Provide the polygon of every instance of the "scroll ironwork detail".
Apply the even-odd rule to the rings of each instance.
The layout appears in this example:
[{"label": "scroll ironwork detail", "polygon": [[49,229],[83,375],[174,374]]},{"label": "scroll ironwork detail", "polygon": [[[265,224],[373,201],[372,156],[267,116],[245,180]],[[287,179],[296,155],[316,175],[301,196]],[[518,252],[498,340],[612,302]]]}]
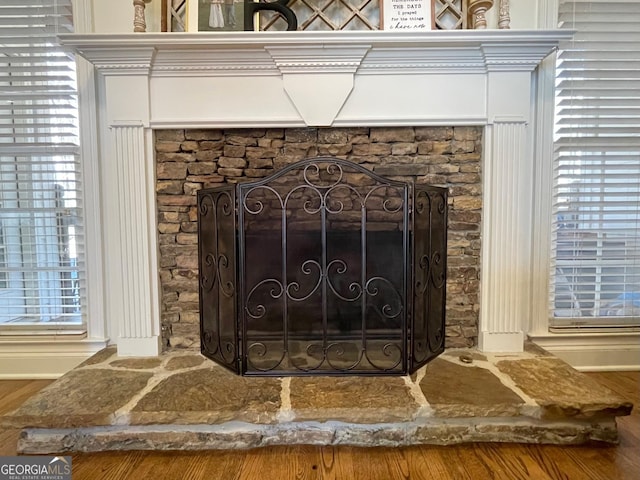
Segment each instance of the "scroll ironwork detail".
[{"label": "scroll ironwork detail", "polygon": [[331,157],[319,157],[292,164],[268,177],[255,181],[199,191],[198,195],[201,329],[202,353],[232,370],[248,375],[369,374],[383,375],[404,374],[424,364],[442,350],[444,343],[444,292],[446,284],[446,191],[385,178],[353,162]]}]

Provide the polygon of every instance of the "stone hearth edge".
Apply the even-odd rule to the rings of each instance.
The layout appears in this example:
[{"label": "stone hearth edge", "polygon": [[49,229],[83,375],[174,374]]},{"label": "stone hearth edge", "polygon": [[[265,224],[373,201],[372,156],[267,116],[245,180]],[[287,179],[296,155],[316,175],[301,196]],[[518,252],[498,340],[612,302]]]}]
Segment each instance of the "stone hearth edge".
[{"label": "stone hearth edge", "polygon": [[[31,454],[113,450],[176,450],[237,449],[286,444],[378,446],[399,446],[421,444],[443,445],[470,442],[503,442],[577,444],[593,441],[609,443],[617,442],[616,416],[629,415],[632,405],[560,360],[529,344],[523,354],[481,354],[474,350],[453,348],[410,377],[242,377],[231,374],[193,351],[173,351],[154,358],[117,358],[115,347],[106,348],[29,399],[25,404],[0,419],[5,427],[23,428],[17,452]],[[460,355],[470,355],[472,363],[461,362]]]}]

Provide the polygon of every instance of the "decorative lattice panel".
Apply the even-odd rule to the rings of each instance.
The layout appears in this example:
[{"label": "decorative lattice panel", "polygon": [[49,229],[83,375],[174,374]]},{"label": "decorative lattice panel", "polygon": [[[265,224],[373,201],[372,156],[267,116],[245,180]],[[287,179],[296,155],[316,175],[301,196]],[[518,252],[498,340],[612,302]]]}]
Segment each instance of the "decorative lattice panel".
[{"label": "decorative lattice panel", "polygon": [[[338,30],[378,30],[380,25],[380,13],[379,0],[292,0],[287,6],[296,13],[298,21],[298,29],[303,30],[319,31]],[[285,21],[276,14],[269,12],[260,13],[260,30],[271,30],[275,31],[286,30],[287,26]]]},{"label": "decorative lattice panel", "polygon": [[[336,30],[376,30],[380,28],[380,0],[292,0],[288,5],[296,14],[300,30],[313,30],[317,31]],[[436,29],[467,29],[467,0],[434,0],[435,20]],[[272,12],[262,12],[260,16],[260,30],[265,30],[281,31],[287,28],[286,22],[278,15]]]},{"label": "decorative lattice panel", "polygon": [[435,0],[434,3],[436,29],[451,30],[467,28],[467,0]]},{"label": "decorative lattice panel", "polygon": [[167,30],[174,32],[186,32],[186,24],[187,2],[186,0],[168,0],[164,6],[167,10],[167,16],[168,20],[167,25]]}]

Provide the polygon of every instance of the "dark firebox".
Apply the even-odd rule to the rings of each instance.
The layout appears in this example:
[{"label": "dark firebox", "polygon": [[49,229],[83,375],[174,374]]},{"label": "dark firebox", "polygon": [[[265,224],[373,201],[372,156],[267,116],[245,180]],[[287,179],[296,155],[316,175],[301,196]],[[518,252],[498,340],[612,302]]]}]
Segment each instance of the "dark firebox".
[{"label": "dark firebox", "polygon": [[354,163],[336,158],[314,158],[295,163],[260,181],[200,190],[198,194],[198,220],[201,350],[204,355],[235,372],[250,375],[404,374],[415,371],[444,350],[447,189],[386,179]]}]

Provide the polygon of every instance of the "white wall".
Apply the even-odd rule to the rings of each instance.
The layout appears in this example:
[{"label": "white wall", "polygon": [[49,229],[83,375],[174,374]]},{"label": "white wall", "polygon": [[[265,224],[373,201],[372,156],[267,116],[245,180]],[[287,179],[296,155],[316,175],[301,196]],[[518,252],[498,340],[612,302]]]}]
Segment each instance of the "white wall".
[{"label": "white wall", "polygon": [[[93,3],[94,21],[94,33],[124,33],[133,31],[133,0],[85,0]],[[510,0],[511,29],[535,29],[537,21],[537,11],[538,3],[546,0]],[[161,0],[146,0],[146,19],[148,32],[160,32]],[[498,4],[499,0],[495,0],[495,5],[487,14],[489,28],[497,28],[498,18]]]},{"label": "white wall", "polygon": [[[537,15],[536,13],[539,3],[547,0],[510,0],[510,29],[534,29],[538,28],[537,23]],[[488,13],[488,24],[489,28],[497,28],[499,12],[498,5],[500,0],[494,0],[494,7]]]}]

